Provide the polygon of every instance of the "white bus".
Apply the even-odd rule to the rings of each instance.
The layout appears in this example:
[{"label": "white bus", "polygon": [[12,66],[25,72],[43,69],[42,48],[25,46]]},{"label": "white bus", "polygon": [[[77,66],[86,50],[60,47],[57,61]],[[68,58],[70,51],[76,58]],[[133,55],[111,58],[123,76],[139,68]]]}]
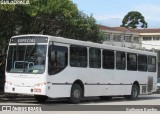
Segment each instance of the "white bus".
[{"label": "white bus", "polygon": [[6,69],[5,76],[6,74],[5,91],[7,93],[26,94],[34,96],[38,102],[45,102],[49,98],[68,98],[71,103],[79,103],[83,97],[98,96],[105,99],[110,98],[114,96],[124,96],[125,98],[134,100],[137,99],[140,94],[150,94],[156,91],[157,75],[157,54],[153,52],[131,49],[127,48],[89,42],[81,41],[59,37],[44,35],[19,35],[11,38],[9,45],[7,58],[6,63]]}]

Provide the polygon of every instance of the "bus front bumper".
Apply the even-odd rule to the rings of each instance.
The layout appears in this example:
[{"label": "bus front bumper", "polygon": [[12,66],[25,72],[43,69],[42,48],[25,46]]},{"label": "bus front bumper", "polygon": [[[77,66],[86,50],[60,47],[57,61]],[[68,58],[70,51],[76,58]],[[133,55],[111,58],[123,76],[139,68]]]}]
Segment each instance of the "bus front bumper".
[{"label": "bus front bumper", "polygon": [[32,86],[34,87],[28,86],[18,86],[12,85],[5,83],[5,93],[8,93],[21,94],[36,95],[46,95],[46,86]]}]

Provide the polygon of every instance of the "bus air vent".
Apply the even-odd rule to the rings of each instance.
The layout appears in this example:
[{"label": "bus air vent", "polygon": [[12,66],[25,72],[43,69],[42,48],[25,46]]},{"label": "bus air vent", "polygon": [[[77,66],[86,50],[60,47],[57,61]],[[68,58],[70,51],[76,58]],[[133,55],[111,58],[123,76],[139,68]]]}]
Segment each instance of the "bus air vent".
[{"label": "bus air vent", "polygon": [[146,86],[142,86],[142,94],[146,94],[147,90],[147,87]]},{"label": "bus air vent", "polygon": [[152,92],[153,88],[153,78],[154,77],[150,76],[148,78],[148,92]]}]

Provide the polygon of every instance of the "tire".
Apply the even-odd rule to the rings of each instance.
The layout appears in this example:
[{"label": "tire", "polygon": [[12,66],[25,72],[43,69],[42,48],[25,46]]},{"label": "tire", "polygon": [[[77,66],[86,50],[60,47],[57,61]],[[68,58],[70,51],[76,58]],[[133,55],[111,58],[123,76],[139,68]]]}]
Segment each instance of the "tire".
[{"label": "tire", "polygon": [[100,99],[109,100],[113,99],[112,98],[112,96],[99,96]]},{"label": "tire", "polygon": [[138,86],[134,84],[132,87],[131,95],[128,95],[124,97],[128,100],[137,100],[139,95],[139,87]]},{"label": "tire", "polygon": [[79,103],[82,97],[82,89],[79,84],[73,84],[71,90],[71,94],[69,100],[69,102],[75,104]]},{"label": "tire", "polygon": [[48,98],[47,96],[39,95],[35,95],[34,97],[36,101],[40,103],[44,103]]}]

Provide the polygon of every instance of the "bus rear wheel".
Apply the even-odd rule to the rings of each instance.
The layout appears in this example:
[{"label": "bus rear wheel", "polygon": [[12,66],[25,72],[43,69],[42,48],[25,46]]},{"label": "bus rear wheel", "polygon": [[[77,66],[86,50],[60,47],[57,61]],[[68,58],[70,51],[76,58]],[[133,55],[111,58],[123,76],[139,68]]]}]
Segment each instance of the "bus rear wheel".
[{"label": "bus rear wheel", "polygon": [[137,100],[139,95],[139,88],[135,83],[132,87],[131,95],[128,95],[124,97],[128,100]]},{"label": "bus rear wheel", "polygon": [[40,103],[44,103],[48,98],[47,96],[39,95],[34,95],[35,100]]},{"label": "bus rear wheel", "polygon": [[71,95],[69,99],[69,102],[75,104],[79,103],[82,97],[82,89],[80,85],[78,84],[73,84],[71,90]]}]

